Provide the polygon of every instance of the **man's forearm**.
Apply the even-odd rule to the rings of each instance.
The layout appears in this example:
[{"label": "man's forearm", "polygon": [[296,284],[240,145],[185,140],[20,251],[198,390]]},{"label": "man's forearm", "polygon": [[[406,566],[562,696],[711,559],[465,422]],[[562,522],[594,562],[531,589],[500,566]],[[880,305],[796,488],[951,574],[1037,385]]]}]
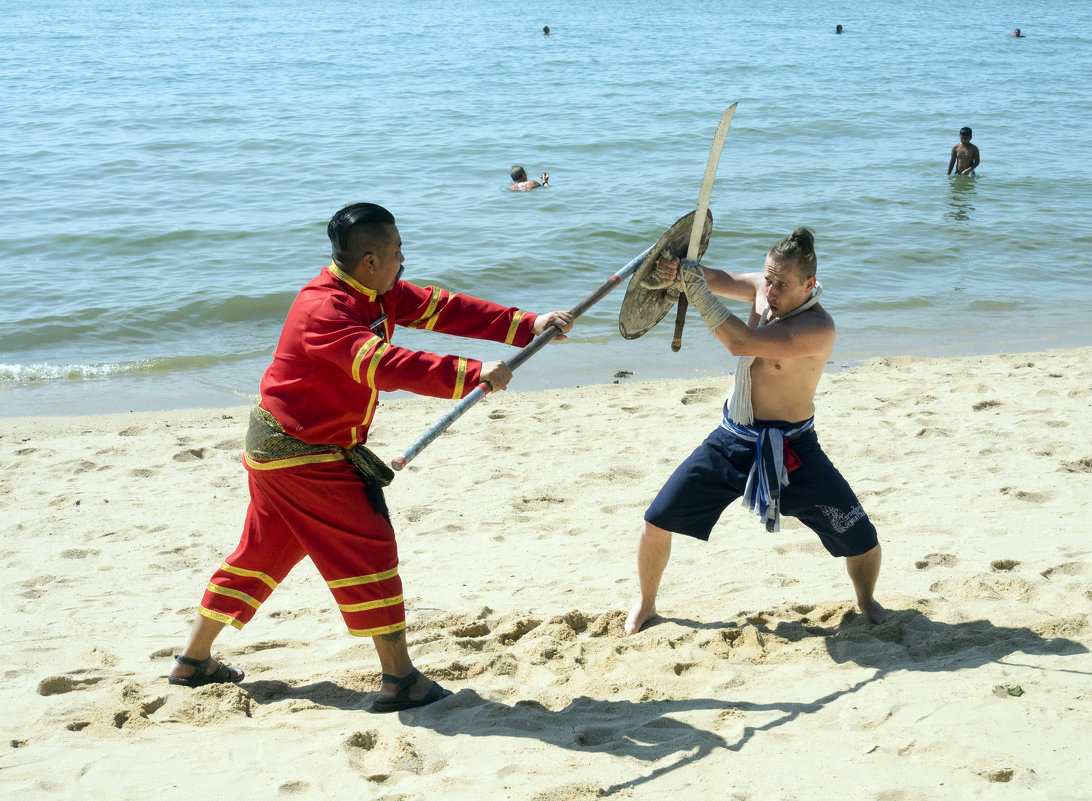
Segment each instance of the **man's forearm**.
[{"label": "man's forearm", "polygon": [[715,331],[731,314],[721,301],[715,295],[707,284],[702,266],[694,261],[680,264],[680,276],[687,299],[697,310],[701,315],[710,331]]}]

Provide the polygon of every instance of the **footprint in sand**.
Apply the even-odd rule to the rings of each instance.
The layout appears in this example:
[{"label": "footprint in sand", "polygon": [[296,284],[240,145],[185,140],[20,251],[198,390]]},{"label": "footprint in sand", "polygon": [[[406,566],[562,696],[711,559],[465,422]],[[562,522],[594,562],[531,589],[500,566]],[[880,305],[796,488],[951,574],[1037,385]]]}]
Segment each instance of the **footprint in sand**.
[{"label": "footprint in sand", "polygon": [[[139,686],[131,684],[122,688],[118,705],[102,711],[93,717],[92,721],[77,720],[66,726],[69,730],[79,730],[97,722],[101,726],[111,726],[117,729],[141,729],[153,724],[149,718],[167,703],[167,696],[144,698]],[[80,728],[72,729],[72,725]]]},{"label": "footprint in sand", "polygon": [[541,620],[534,618],[522,618],[515,621],[497,634],[497,638],[503,645],[512,645],[518,641],[531,631],[541,625]]},{"label": "footprint in sand", "polygon": [[351,750],[370,751],[376,747],[379,739],[379,734],[375,729],[363,732],[358,731],[353,733],[345,740],[345,747]]},{"label": "footprint in sand", "polygon": [[69,559],[83,559],[96,556],[101,552],[96,549],[83,549],[75,548],[63,551],[58,555],[62,558]]},{"label": "footprint in sand", "polygon": [[1040,575],[1048,579],[1057,576],[1075,576],[1087,573],[1092,569],[1089,563],[1081,562],[1069,562],[1041,571]]},{"label": "footprint in sand", "polygon": [[54,675],[41,680],[37,688],[37,694],[44,696],[57,695],[87,689],[104,681],[111,678],[111,674],[91,669],[77,669],[66,674]]},{"label": "footprint in sand", "polygon": [[187,462],[199,460],[205,458],[206,448],[188,448],[178,452],[172,457],[174,461],[183,462]]},{"label": "footprint in sand", "polygon": [[299,780],[293,780],[282,783],[277,789],[277,794],[288,796],[309,794],[311,790],[311,786],[308,782]]},{"label": "footprint in sand", "polygon": [[70,475],[77,475],[97,469],[99,467],[96,463],[85,460],[78,460],[74,461],[66,462],[61,465],[63,467],[70,467]]},{"label": "footprint in sand", "polygon": [[436,772],[446,764],[446,760],[427,758],[420,753],[409,738],[400,735],[392,739],[381,740],[378,732],[374,730],[352,733],[344,742],[344,747],[352,767],[368,781],[377,784],[385,784],[395,778],[404,775],[422,775]]},{"label": "footprint in sand", "polygon": [[936,553],[932,553],[915,562],[915,567],[920,570],[927,569],[937,566],[944,567],[951,567],[957,564],[959,560],[956,556],[950,554]]},{"label": "footprint in sand", "polygon": [[307,617],[309,613],[293,609],[284,609],[282,610],[276,610],[269,613],[269,616],[275,619],[288,620],[292,620],[303,617]]},{"label": "footprint in sand", "polygon": [[523,498],[519,501],[510,504],[517,512],[526,512],[544,509],[554,504],[564,504],[568,502],[566,499],[547,496],[542,496],[535,498]]},{"label": "footprint in sand", "polygon": [[1031,492],[1020,490],[1016,490],[1011,487],[1002,487],[1000,491],[1003,495],[1008,495],[1018,500],[1039,504],[1044,503],[1049,500],[1050,496],[1048,493]]},{"label": "footprint in sand", "polygon": [[166,717],[166,722],[179,722],[197,726],[208,726],[221,725],[233,719],[252,717],[256,703],[252,696],[242,687],[232,684],[211,684],[194,690],[185,689],[185,693],[177,693],[178,703],[169,707],[169,713]]},{"label": "footprint in sand", "polygon": [[1066,472],[1087,473],[1092,472],[1092,457],[1084,457],[1075,461],[1068,461],[1062,462],[1062,467]]},{"label": "footprint in sand", "polygon": [[680,402],[684,405],[689,405],[693,403],[698,403],[707,402],[711,400],[721,400],[721,391],[716,387],[700,387],[686,390]]},{"label": "footprint in sand", "polygon": [[993,400],[985,400],[974,404],[972,408],[975,411],[980,411],[991,408],[994,408],[1002,405],[1001,401]]},{"label": "footprint in sand", "polygon": [[250,654],[273,649],[284,648],[302,647],[302,643],[294,643],[290,641],[270,640],[257,642],[234,650],[239,654]]},{"label": "footprint in sand", "polygon": [[805,541],[796,543],[776,545],[774,548],[775,553],[782,555],[796,552],[806,554],[825,554],[826,552],[820,541],[810,539]]},{"label": "footprint in sand", "polygon": [[417,507],[411,507],[403,513],[406,520],[410,523],[416,523],[433,511],[430,506],[419,506]]},{"label": "footprint in sand", "polygon": [[474,621],[462,626],[457,626],[451,629],[451,633],[454,637],[461,638],[475,638],[482,637],[490,633],[489,625],[483,621]]}]

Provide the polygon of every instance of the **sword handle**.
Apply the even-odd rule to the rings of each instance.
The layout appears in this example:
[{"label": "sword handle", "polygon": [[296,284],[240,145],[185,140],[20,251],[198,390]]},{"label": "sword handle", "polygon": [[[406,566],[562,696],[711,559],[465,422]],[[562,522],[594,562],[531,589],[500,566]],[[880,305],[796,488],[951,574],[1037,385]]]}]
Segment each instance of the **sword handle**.
[{"label": "sword handle", "polygon": [[680,295],[678,302],[674,332],[671,346],[672,352],[677,352],[681,349],[682,339],[682,334],[685,323],[685,319],[688,306],[688,301],[685,295]]}]

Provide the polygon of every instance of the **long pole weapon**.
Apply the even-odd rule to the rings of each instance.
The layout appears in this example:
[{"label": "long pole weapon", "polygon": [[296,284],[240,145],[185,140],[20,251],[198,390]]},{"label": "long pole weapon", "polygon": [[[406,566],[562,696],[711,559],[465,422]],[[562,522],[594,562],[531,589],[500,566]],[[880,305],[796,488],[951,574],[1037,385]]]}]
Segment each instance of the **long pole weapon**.
[{"label": "long pole weapon", "polygon": [[[687,259],[694,260],[698,254],[711,192],[724,141],[737,104],[729,107],[723,114],[716,130],[700,192],[687,252]],[[395,471],[400,471],[427,446],[441,435],[461,416],[492,390],[487,382],[482,382],[454,406],[403,452],[389,463]],[[653,245],[628,263],[570,311],[574,321],[637,270],[656,245]],[[561,333],[557,326],[551,326],[503,364],[513,371]],[[672,348],[676,352],[681,348],[681,336],[687,305],[685,295],[680,295],[675,332]]]},{"label": "long pole weapon", "polygon": [[[475,389],[463,398],[400,455],[391,461],[390,465],[396,472],[401,470],[426,447],[443,433],[463,414],[490,392],[491,388],[487,382],[481,382]],[[609,278],[596,290],[569,311],[575,320],[604,297],[624,280],[635,272],[652,249],[650,247]],[[504,363],[512,372],[562,332],[555,326],[551,325],[531,342]]]}]

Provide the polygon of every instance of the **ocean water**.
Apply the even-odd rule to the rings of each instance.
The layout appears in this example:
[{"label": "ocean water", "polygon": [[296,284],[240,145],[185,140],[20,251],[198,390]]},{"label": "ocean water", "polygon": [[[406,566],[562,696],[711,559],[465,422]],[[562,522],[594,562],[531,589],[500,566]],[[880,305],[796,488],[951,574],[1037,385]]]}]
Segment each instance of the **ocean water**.
[{"label": "ocean water", "polygon": [[[723,109],[739,100],[711,197],[714,231],[705,263],[738,271],[760,270],[766,249],[799,224],[814,228],[826,305],[840,326],[833,370],[879,354],[945,355],[1042,349],[1092,343],[1090,59],[1092,6],[1085,2],[844,3],[644,2],[616,0],[585,4],[426,0],[405,4],[269,0],[165,6],[128,0],[0,2],[0,417],[243,404],[255,393],[294,293],[328,261],[325,221],[345,202],[379,202],[396,214],[410,279],[538,311],[574,306],[695,206],[713,133]],[[734,361],[691,312],[682,352],[670,353],[670,318],[638,341],[622,341],[617,332],[619,289],[582,317],[568,344],[548,347],[518,371],[513,390],[732,372]],[[489,359],[510,354],[502,346],[399,331],[398,344]],[[948,155],[963,125],[971,125],[983,159],[976,178],[946,178]],[[551,175],[551,190],[505,192],[512,163]]]}]

